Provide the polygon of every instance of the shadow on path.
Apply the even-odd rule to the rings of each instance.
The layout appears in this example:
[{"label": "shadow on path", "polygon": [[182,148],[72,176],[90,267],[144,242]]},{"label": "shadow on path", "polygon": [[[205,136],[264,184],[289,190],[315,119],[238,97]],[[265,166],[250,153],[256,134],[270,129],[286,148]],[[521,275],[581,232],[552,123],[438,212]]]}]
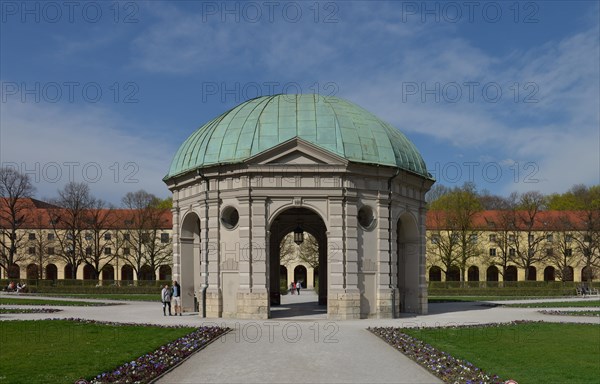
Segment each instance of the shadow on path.
[{"label": "shadow on path", "polygon": [[276,319],[289,318],[299,319],[301,318],[318,320],[327,318],[327,305],[318,305],[318,296],[314,291],[306,289],[308,290],[301,291],[301,295],[291,295],[289,294],[281,296],[281,304],[277,306],[271,306],[271,311],[270,318],[278,318]]}]

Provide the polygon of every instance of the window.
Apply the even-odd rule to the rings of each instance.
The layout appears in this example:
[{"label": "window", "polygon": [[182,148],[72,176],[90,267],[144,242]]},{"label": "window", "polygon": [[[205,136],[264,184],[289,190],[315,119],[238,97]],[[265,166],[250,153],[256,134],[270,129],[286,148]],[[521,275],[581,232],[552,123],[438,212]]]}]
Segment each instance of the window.
[{"label": "window", "polygon": [[109,241],[111,240],[111,234],[109,233],[105,233],[104,236],[104,240]]},{"label": "window", "polygon": [[54,255],[54,248],[52,247],[48,247],[47,252],[48,255]]},{"label": "window", "polygon": [[554,253],[552,248],[547,248],[546,251],[546,256],[553,256],[553,252]]},{"label": "window", "polygon": [[144,243],[145,243],[149,242],[150,238],[149,233],[142,233],[141,237],[141,241]]},{"label": "window", "polygon": [[52,225],[56,225],[57,224],[59,220],[56,218],[52,218],[54,219],[50,219],[49,223]]},{"label": "window", "polygon": [[496,234],[490,234],[489,237],[489,241],[491,242],[495,242],[497,241],[497,237]]},{"label": "window", "polygon": [[572,238],[573,238],[571,234],[566,234],[565,237],[565,241],[568,243],[572,242]]},{"label": "window", "polygon": [[56,238],[55,237],[54,233],[48,233],[47,236],[47,240],[52,241]]},{"label": "window", "polygon": [[168,243],[169,241],[169,234],[167,233],[161,233],[161,243]]},{"label": "window", "polygon": [[515,256],[516,254],[516,252],[514,248],[510,248],[509,251],[509,256]]},{"label": "window", "polygon": [[496,256],[496,248],[490,248],[489,251],[489,255],[492,256]]},{"label": "window", "polygon": [[68,233],[66,237],[68,240],[72,240],[73,239],[73,235],[72,233]]},{"label": "window", "polygon": [[553,234],[548,234],[546,237],[546,241],[549,242],[553,242]]},{"label": "window", "polygon": [[568,256],[572,256],[572,250],[571,248],[567,248],[566,250],[565,248],[565,255]]},{"label": "window", "polygon": [[112,251],[110,247],[106,247],[104,250],[104,254],[107,255],[111,255],[112,253]]},{"label": "window", "polygon": [[30,240],[36,240],[36,234],[34,233],[29,233],[28,238]]},{"label": "window", "polygon": [[130,226],[133,225],[133,221],[131,220],[125,220],[124,223],[126,226]]},{"label": "window", "polygon": [[128,248],[123,248],[123,255],[129,255],[130,253],[130,249]]},{"label": "window", "polygon": [[457,233],[452,233],[451,238],[452,241],[454,242],[458,242],[459,240],[459,234]]},{"label": "window", "polygon": [[28,251],[29,255],[34,255],[36,254],[35,250],[36,251],[35,247],[29,247]]},{"label": "window", "polygon": [[91,247],[87,247],[85,253],[86,251],[86,255],[92,255],[92,249]]},{"label": "window", "polygon": [[126,233],[128,234],[124,234],[123,237],[125,241],[130,241],[130,234]]},{"label": "window", "polygon": [[528,237],[528,241],[530,242],[534,242],[535,239],[533,234],[529,234]]},{"label": "window", "polygon": [[585,242],[589,242],[587,243],[591,242],[591,235],[584,235],[583,241]]},{"label": "window", "polygon": [[433,234],[431,237],[431,242],[434,244],[438,244],[440,240],[440,235],[438,234]]},{"label": "window", "polygon": [[515,236],[516,235],[513,234],[509,235],[508,239],[510,242],[514,242],[515,240]]},{"label": "window", "polygon": [[470,242],[472,243],[476,243],[478,239],[478,235],[476,234],[471,234],[469,237]]},{"label": "window", "polygon": [[92,240],[92,235],[90,233],[86,233],[85,236],[85,240],[90,241]]}]

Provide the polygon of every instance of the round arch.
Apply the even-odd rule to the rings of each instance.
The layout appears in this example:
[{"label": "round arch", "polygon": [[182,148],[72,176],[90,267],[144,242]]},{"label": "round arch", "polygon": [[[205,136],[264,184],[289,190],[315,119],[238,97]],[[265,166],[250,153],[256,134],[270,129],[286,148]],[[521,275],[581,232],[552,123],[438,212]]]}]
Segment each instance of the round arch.
[{"label": "round arch", "polygon": [[34,264],[32,263],[28,265],[26,269],[26,278],[29,280],[34,280],[39,279],[39,269],[37,264]]},{"label": "round arch", "polygon": [[47,265],[45,269],[46,273],[45,275],[47,280],[57,280],[58,276],[58,269],[56,265],[52,263],[51,263]]},{"label": "round arch", "polygon": [[479,268],[476,266],[470,266],[467,271],[468,281],[477,282],[480,280],[479,275]]},{"label": "round arch", "polygon": [[419,235],[418,222],[414,216],[409,212],[406,211],[400,214],[396,222],[396,243],[397,247],[396,258],[396,275],[397,287],[399,294],[399,299],[398,306],[395,310],[396,313],[401,312],[418,312],[420,306],[419,297],[413,293],[419,291],[425,271],[420,269],[421,261],[420,253],[421,245],[419,241]]},{"label": "round arch", "polygon": [[440,267],[436,266],[432,266],[429,270],[429,282],[434,281],[438,282],[442,280],[442,271]]},{"label": "round arch", "polygon": [[[309,234],[315,238],[318,244],[318,265],[319,271],[318,300],[318,304],[323,305],[327,304],[327,260],[328,243],[326,222],[318,210],[312,207],[302,206],[289,206],[280,208],[272,215],[267,227],[270,234],[269,239],[269,261],[268,265],[270,278],[269,289],[270,305],[277,305],[281,302],[280,281],[280,244],[285,236],[299,227],[305,232]],[[303,287],[306,287],[308,275],[306,267],[302,267],[303,272],[299,274],[297,266],[294,272],[294,280],[303,279]]]},{"label": "round arch", "polygon": [[499,271],[497,267],[493,265],[487,268],[486,273],[486,281],[491,282],[498,282],[499,280]]},{"label": "round arch", "polygon": [[182,217],[180,229],[179,244],[179,255],[174,257],[173,272],[173,278],[178,281],[181,287],[181,293],[182,307],[184,311],[194,311],[196,308],[196,293],[200,288],[201,266],[201,225],[200,216],[195,212],[190,210]]},{"label": "round arch", "polygon": [[103,281],[114,281],[115,277],[114,272],[114,268],[111,264],[107,264],[102,268],[101,272],[101,276]]},{"label": "round arch", "polygon": [[544,270],[544,281],[555,281],[555,268],[552,266],[547,266]]},{"label": "round arch", "polygon": [[129,265],[123,265],[121,268],[121,280],[127,285],[132,284],[134,279],[134,272],[133,268]]}]

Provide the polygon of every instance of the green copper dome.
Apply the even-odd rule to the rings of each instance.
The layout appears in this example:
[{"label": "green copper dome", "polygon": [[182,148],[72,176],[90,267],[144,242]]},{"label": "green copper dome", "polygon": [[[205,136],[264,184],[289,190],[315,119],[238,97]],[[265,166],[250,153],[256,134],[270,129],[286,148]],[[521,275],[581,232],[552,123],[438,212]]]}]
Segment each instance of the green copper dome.
[{"label": "green copper dome", "polygon": [[284,94],[280,95],[259,97],[245,102],[213,119],[195,131],[181,146],[175,155],[165,180],[196,169],[213,165],[239,163],[291,139],[297,137],[353,162],[398,167],[431,179],[423,160],[415,146],[398,130],[364,109],[345,100],[336,97],[309,94],[303,95]]}]

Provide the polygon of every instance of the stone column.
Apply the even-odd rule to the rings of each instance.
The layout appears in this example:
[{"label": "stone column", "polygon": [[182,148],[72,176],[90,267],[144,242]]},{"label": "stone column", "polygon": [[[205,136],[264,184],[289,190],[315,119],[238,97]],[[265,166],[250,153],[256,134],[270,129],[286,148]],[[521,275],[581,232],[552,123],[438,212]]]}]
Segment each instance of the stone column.
[{"label": "stone column", "polygon": [[[360,318],[360,293],[358,289],[358,266],[356,222],[356,205],[350,210],[354,216],[353,221],[349,221],[348,205],[344,198],[330,198],[328,249],[328,263],[329,285],[327,305],[328,305],[328,318],[335,320],[354,319]],[[352,227],[348,228],[351,223]]]},{"label": "stone column", "polygon": [[269,312],[269,297],[267,287],[268,280],[267,275],[267,254],[265,241],[266,237],[266,221],[265,217],[266,199],[260,198],[255,200],[249,196],[239,197],[239,228],[241,253],[239,267],[239,278],[240,284],[237,295],[237,317],[244,319],[267,319]]},{"label": "stone column", "polygon": [[382,197],[377,200],[377,227],[378,253],[376,258],[378,279],[377,280],[377,318],[390,318],[394,317],[394,313],[395,299],[398,294],[397,288],[392,285],[393,283],[391,276],[392,269],[391,269],[393,257],[390,247],[390,223],[389,200],[388,196]]},{"label": "stone column", "polygon": [[220,275],[220,264],[221,260],[220,253],[220,212],[218,191],[213,191],[208,193],[208,198],[203,203],[201,207],[201,239],[203,259],[202,260],[205,264],[202,272],[208,275],[202,278],[208,280],[208,286],[204,288],[205,280],[202,281],[203,289],[206,289],[206,317],[221,317],[223,309],[222,296],[222,291]]}]

